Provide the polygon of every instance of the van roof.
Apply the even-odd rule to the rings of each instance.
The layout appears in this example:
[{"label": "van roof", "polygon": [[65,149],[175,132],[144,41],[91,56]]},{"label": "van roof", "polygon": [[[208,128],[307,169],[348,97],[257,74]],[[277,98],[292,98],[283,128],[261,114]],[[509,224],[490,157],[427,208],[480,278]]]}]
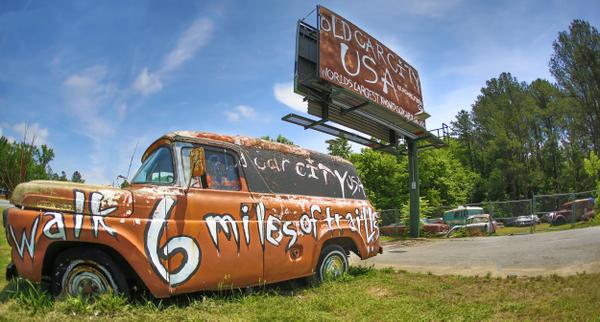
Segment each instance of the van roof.
[{"label": "van roof", "polygon": [[445,211],[444,213],[456,211],[463,210],[482,210],[483,212],[483,208],[482,207],[466,206],[459,206],[459,207],[449,210]]},{"label": "van roof", "polygon": [[307,158],[316,154],[331,159],[336,162],[350,163],[349,161],[338,156],[334,156],[296,146],[245,136],[238,135],[232,136],[207,132],[187,131],[174,131],[166,134],[159,138],[147,148],[142,157],[142,163],[150,153],[156,148],[155,143],[165,139],[172,141],[179,141],[195,143],[207,143],[207,141],[215,143],[224,143],[253,148],[262,149],[303,156]]}]

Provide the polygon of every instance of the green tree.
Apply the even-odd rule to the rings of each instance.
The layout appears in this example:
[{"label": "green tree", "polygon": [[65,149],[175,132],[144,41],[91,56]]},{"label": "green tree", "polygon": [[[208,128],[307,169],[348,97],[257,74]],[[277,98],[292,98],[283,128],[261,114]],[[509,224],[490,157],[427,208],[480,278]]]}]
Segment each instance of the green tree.
[{"label": "green tree", "polygon": [[276,139],[272,139],[270,136],[266,135],[261,137],[261,139],[273,142],[276,142],[293,146],[295,146],[294,142],[290,140],[284,136],[280,134],[279,134]]},{"label": "green tree", "polygon": [[[435,208],[431,206],[429,201],[426,197],[420,196],[419,198],[420,202],[419,207],[420,211],[419,218],[427,218],[431,216],[434,212]],[[408,226],[410,221],[410,201],[408,200],[401,205],[400,210],[400,218],[402,223]]]},{"label": "green tree", "polygon": [[574,99],[573,103],[569,109],[569,115],[573,120],[573,125],[570,129],[583,144],[585,154],[591,149],[600,155],[600,35],[595,27],[591,26],[588,22],[581,20],[574,20],[567,31],[560,32],[557,39],[553,44],[554,51],[550,63],[550,71],[557,81],[561,89]]},{"label": "green tree", "polygon": [[461,163],[450,148],[442,148],[423,151],[419,152],[419,171],[421,196],[426,199],[431,210],[425,215],[430,215],[434,213],[439,216],[446,208],[464,204],[468,202],[475,190],[475,186],[479,181],[479,176]]},{"label": "green tree", "polygon": [[74,171],[71,177],[71,181],[73,182],[80,183],[85,183],[85,181],[82,177],[82,176],[79,171]]},{"label": "green tree", "polygon": [[39,147],[34,145],[34,139],[31,143],[21,142],[10,142],[4,137],[0,137],[0,185],[4,186],[11,194],[18,183],[38,179],[48,179],[46,170],[50,161],[54,158],[54,154],[53,150],[45,145]]},{"label": "green tree", "polygon": [[327,148],[330,155],[339,156],[343,158],[348,160],[349,159],[352,152],[351,146],[346,138],[336,138],[325,142],[329,145],[328,146]]},{"label": "green tree", "polygon": [[360,177],[368,197],[376,209],[382,210],[387,209],[398,209],[408,198],[408,184],[407,161],[406,157],[397,157],[390,154],[372,150],[368,148],[363,148],[360,153],[352,154],[349,159],[355,166]]}]

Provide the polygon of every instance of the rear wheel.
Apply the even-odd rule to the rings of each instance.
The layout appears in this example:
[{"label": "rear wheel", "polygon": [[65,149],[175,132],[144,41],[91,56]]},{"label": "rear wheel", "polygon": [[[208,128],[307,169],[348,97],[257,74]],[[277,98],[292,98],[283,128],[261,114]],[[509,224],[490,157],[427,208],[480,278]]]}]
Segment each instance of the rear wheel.
[{"label": "rear wheel", "polygon": [[331,244],[322,249],[315,274],[309,279],[310,284],[315,285],[319,284],[323,282],[337,279],[348,271],[348,258],[346,252],[342,246]]},{"label": "rear wheel", "polygon": [[566,219],[563,217],[559,217],[557,218],[553,221],[552,225],[557,226],[566,224]]},{"label": "rear wheel", "polygon": [[89,248],[74,248],[59,254],[54,263],[52,278],[52,291],[55,295],[74,296],[79,296],[88,298],[110,293],[129,296],[128,284],[123,273],[111,258],[103,252],[97,249]]}]

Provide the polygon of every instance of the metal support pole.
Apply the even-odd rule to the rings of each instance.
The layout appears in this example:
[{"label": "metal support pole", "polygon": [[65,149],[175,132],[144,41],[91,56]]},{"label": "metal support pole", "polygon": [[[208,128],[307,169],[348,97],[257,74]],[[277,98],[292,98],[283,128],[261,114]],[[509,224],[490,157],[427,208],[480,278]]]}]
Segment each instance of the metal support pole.
[{"label": "metal support pole", "polygon": [[409,179],[410,215],[409,219],[410,233],[410,238],[415,238],[419,237],[419,216],[420,210],[419,189],[418,166],[418,158],[417,141],[407,138],[409,169]]}]

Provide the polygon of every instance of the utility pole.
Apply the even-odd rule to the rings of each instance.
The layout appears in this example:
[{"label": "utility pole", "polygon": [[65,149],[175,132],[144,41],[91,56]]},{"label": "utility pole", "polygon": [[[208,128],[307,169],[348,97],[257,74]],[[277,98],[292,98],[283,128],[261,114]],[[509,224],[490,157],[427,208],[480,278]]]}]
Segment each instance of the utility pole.
[{"label": "utility pole", "polygon": [[409,219],[410,233],[410,238],[415,238],[419,237],[419,217],[420,209],[419,188],[418,165],[418,154],[417,141],[412,139],[406,139],[408,148],[409,175],[409,179],[410,215]]}]

